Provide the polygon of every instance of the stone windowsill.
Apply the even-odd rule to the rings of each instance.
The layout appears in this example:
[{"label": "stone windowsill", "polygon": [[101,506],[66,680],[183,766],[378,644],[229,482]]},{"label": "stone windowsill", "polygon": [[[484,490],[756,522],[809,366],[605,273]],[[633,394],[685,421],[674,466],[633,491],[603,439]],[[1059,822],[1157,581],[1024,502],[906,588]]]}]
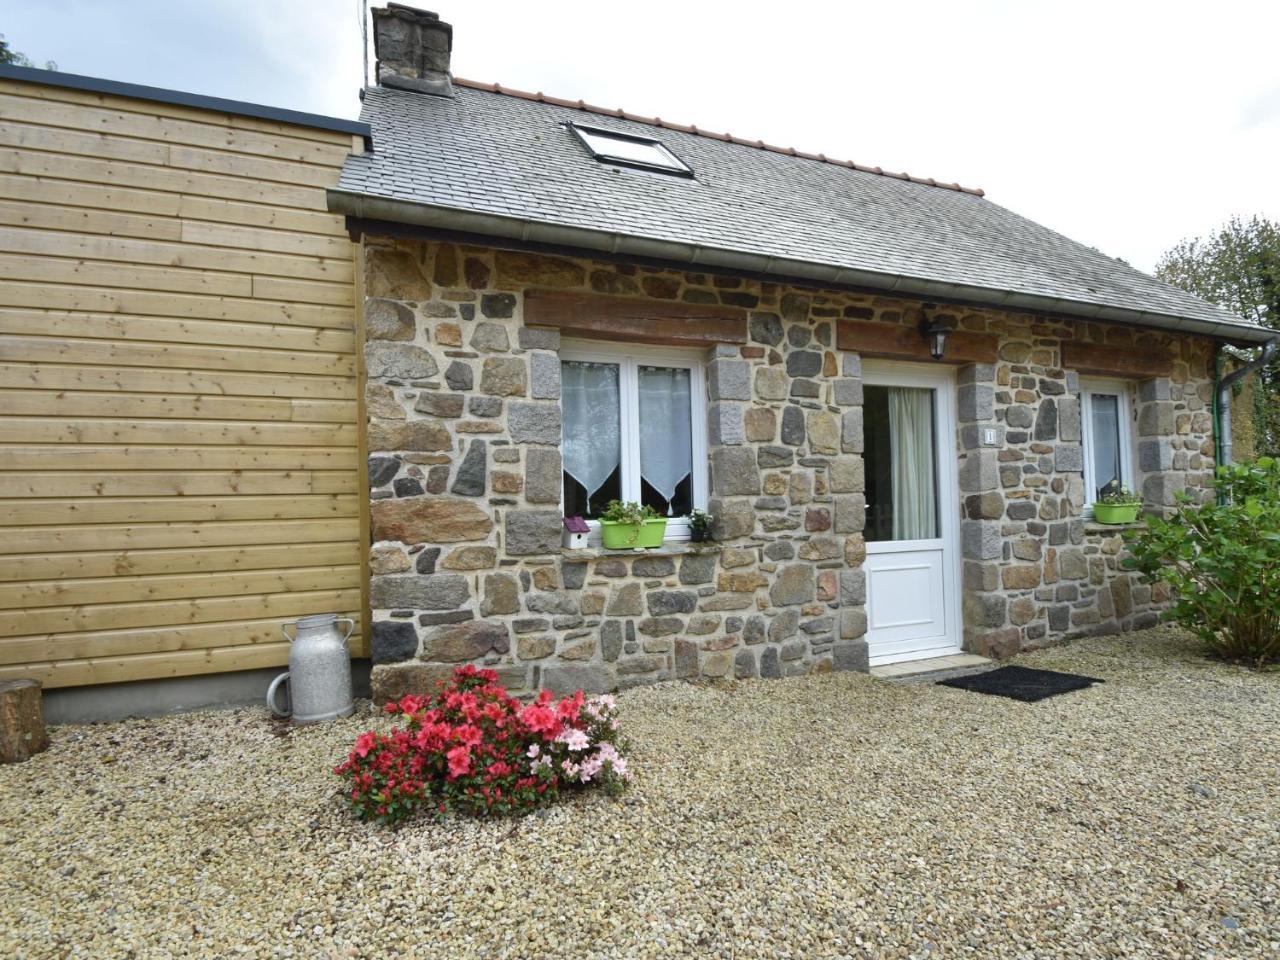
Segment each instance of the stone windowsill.
[{"label": "stone windowsill", "polygon": [[661,547],[647,548],[610,549],[595,547],[578,549],[566,547],[561,548],[561,556],[570,560],[589,560],[613,556],[623,557],[630,556],[678,556],[690,554],[720,553],[723,548],[722,544],[710,541],[699,542],[685,541],[666,541]]},{"label": "stone windowsill", "polygon": [[1131,530],[1147,529],[1148,525],[1145,521],[1140,520],[1129,523],[1115,524],[1104,524],[1092,519],[1086,521],[1085,534],[1101,534]]}]

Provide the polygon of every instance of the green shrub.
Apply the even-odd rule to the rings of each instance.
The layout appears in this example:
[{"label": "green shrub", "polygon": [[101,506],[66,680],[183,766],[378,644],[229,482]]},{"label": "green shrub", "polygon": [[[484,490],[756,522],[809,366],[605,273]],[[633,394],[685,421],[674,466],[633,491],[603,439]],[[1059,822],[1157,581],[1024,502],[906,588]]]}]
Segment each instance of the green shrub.
[{"label": "green shrub", "polygon": [[1126,567],[1140,571],[1147,582],[1164,581],[1171,586],[1176,602],[1172,609],[1172,618],[1195,632],[1215,655],[1260,667],[1280,659],[1280,460],[1264,457],[1253,463],[1218,468],[1216,482],[1219,500],[1198,506],[1184,496],[1175,515],[1168,520],[1150,516],[1148,530],[1128,532],[1130,557],[1125,561]]}]

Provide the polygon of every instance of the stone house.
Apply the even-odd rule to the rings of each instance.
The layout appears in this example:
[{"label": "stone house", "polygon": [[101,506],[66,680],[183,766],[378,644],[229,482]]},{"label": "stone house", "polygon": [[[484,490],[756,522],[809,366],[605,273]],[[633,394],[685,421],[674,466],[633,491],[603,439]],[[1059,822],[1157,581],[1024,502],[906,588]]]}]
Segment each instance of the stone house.
[{"label": "stone house", "polygon": [[[371,552],[372,657],[375,697],[418,688],[460,662],[493,664],[512,689],[611,689],[669,678],[787,676],[965,651],[1000,656],[1089,634],[1153,625],[1167,596],[1120,570],[1121,530],[1093,522],[1090,504],[1114,480],[1140,492],[1148,511],[1168,510],[1181,490],[1208,493],[1222,429],[1215,422],[1216,365],[1221,345],[1260,346],[1274,335],[995,205],[977,191],[595,106],[451,77],[452,29],[433,15],[396,5],[374,12],[378,83],[363,98],[374,149],[349,158],[328,202],[361,246]],[[665,545],[645,552],[561,548],[562,516],[594,517],[613,499],[641,500],[671,518]],[[714,515],[711,542],[691,543],[684,517],[695,507]]]}]

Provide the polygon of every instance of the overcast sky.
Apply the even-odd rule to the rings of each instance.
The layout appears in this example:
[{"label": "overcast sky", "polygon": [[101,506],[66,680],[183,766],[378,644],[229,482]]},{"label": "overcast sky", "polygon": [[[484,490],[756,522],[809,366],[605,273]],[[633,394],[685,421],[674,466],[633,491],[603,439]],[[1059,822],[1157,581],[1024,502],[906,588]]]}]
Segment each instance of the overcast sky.
[{"label": "overcast sky", "polygon": [[[651,0],[641,3],[439,0],[441,17],[454,24],[454,72],[459,76],[554,94],[892,169],[985,188],[990,199],[1149,272],[1163,251],[1183,237],[1205,233],[1235,214],[1280,217],[1280,2],[1243,2],[963,2],[802,2],[768,4]],[[12,45],[37,61],[56,60],[62,70],[341,116],[356,116],[362,68],[357,0],[44,0],[5,4],[0,29]]]}]

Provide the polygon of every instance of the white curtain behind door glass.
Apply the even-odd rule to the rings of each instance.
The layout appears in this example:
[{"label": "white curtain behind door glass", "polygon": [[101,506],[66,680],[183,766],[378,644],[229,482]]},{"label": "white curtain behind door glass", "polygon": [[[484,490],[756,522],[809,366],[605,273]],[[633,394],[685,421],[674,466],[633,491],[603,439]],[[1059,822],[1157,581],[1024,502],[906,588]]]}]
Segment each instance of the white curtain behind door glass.
[{"label": "white curtain behind door glass", "polygon": [[676,488],[692,471],[690,373],[689,369],[663,368],[641,366],[638,371],[639,389],[639,422],[641,477],[668,501],[673,499]]},{"label": "white curtain behind door glass", "polygon": [[897,540],[933,539],[938,536],[936,510],[933,417],[933,390],[917,388],[889,388],[887,392],[890,431],[892,512],[892,539]]},{"label": "white curtain behind door glass", "polygon": [[573,361],[563,361],[562,366],[563,455],[565,471],[584,487],[589,499],[618,467],[620,462],[620,448],[619,366],[615,364]]}]

